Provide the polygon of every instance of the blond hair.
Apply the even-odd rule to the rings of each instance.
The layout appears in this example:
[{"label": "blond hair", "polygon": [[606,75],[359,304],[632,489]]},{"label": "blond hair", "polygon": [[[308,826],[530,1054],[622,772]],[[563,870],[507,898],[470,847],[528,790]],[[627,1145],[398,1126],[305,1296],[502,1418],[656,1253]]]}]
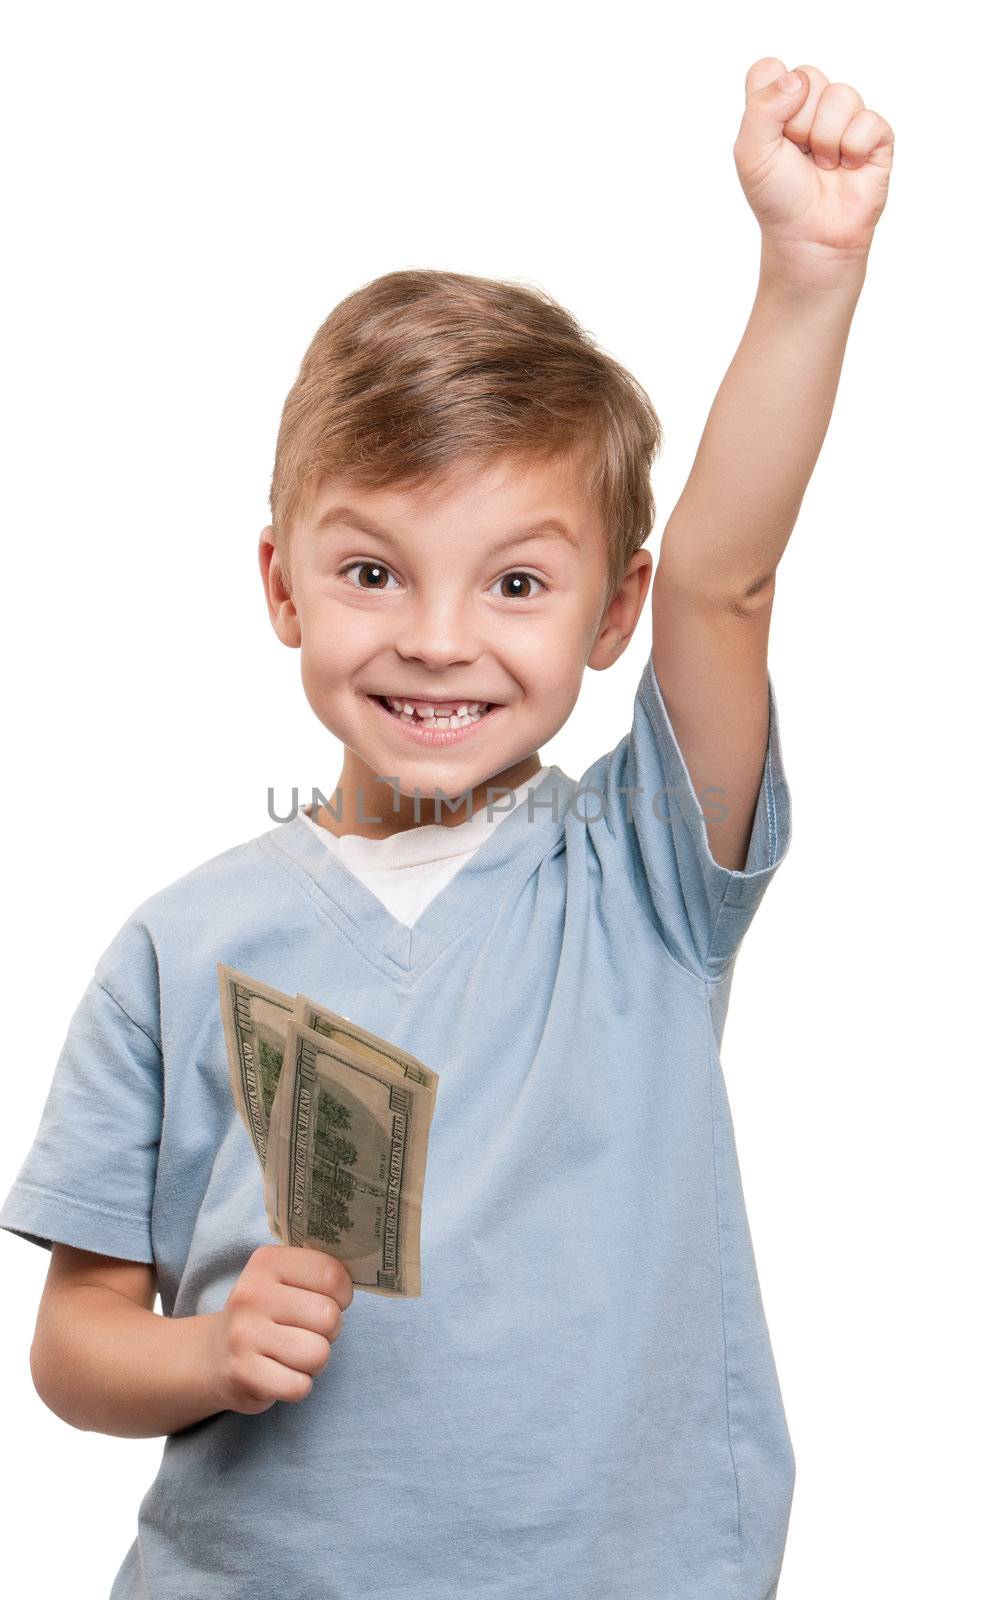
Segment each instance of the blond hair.
[{"label": "blond hair", "polygon": [[324,480],[336,474],[370,489],[427,483],[470,461],[483,466],[505,456],[533,460],[580,457],[588,466],[586,489],[599,511],[607,546],[607,605],[623,577],[630,557],[650,535],[655,511],[649,471],[663,441],[661,424],[645,391],[629,372],[603,351],[565,308],[537,287],[439,270],[407,269],[384,274],[352,292],[336,306],[314,335],[282,411],[270,495],[274,540],[289,582],[288,535]]}]

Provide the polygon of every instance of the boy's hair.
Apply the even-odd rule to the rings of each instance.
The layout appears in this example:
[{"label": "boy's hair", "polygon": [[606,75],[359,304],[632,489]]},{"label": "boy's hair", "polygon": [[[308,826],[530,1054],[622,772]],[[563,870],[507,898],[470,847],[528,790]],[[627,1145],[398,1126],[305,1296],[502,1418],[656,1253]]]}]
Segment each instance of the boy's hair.
[{"label": "boy's hair", "polygon": [[560,456],[585,465],[587,491],[598,507],[607,544],[608,605],[632,555],[648,538],[656,514],[649,472],[663,441],[661,424],[645,391],[627,370],[599,348],[568,311],[540,289],[517,283],[437,270],[409,269],[386,273],[352,292],[335,307],[313,337],[283,408],[270,493],[274,539],[289,584],[288,533],[325,479],[335,474],[371,489],[437,482],[467,460],[483,467],[504,456],[536,461]]}]

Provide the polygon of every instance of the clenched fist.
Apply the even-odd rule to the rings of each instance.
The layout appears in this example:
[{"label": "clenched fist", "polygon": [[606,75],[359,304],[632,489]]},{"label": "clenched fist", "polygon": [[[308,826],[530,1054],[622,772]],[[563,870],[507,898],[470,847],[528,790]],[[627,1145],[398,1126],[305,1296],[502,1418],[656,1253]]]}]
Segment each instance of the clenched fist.
[{"label": "clenched fist", "polygon": [[218,1399],[217,1408],[258,1415],[280,1400],[298,1402],[310,1393],[315,1375],[325,1367],[342,1328],[343,1314],[353,1300],[353,1283],[344,1262],[315,1249],[272,1244],[255,1249],[232,1289],[222,1312],[217,1315],[210,1330],[207,1353]]},{"label": "clenched fist", "polygon": [[751,66],[745,82],[746,107],[734,148],[735,165],[746,197],[760,225],[763,240],[792,275],[810,278],[814,270],[864,264],[888,194],[895,133],[882,115],[866,106],[860,93],[848,83],[832,82],[816,66],[802,66],[788,73],[780,58],[764,57]]}]

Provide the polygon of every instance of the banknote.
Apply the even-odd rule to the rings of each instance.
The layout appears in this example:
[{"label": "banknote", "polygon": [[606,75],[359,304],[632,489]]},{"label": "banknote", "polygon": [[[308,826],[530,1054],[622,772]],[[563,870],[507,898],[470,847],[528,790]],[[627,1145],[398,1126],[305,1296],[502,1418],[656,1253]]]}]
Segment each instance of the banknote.
[{"label": "banknote", "polygon": [[318,1248],[345,1261],[355,1286],[381,1295],[421,1296],[420,1228],[429,1131],[436,1102],[435,1090],[391,1066],[380,1053],[357,1050],[294,1019],[288,1023],[283,1066],[272,1110],[267,1168],[275,1173],[273,1182],[278,1236],[288,1245]]},{"label": "banknote", "polygon": [[[400,1047],[301,993],[293,997],[218,961],[220,1004],[233,1100],[252,1140],[262,1171],[266,1213],[273,1234],[286,1243],[304,1242],[338,1256],[362,1279],[354,1284],[382,1294],[420,1294],[420,1219],[428,1134],[439,1081],[438,1074]],[[315,1068],[292,1034],[292,1080],[285,1093],[276,1140],[273,1131],[291,1023],[321,1041]]]},{"label": "banknote", "polygon": [[217,966],[221,1015],[227,1051],[230,1080],[234,1102],[252,1140],[262,1168],[266,1168],[270,1113],[282,1067],[286,1025],[293,1015],[294,1001],[292,997],[220,962]]}]

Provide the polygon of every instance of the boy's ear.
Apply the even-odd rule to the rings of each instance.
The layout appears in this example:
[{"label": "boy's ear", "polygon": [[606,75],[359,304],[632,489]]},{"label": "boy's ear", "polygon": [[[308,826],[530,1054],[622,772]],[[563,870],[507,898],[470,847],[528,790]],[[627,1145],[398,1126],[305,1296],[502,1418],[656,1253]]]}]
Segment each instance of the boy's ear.
[{"label": "boy's ear", "polygon": [[603,670],[611,666],[621,655],[632,637],[646,600],[651,580],[653,563],[651,553],[640,548],[632,556],[623,579],[600,620],[597,634],[587,661],[588,666],[597,670]]},{"label": "boy's ear", "polygon": [[268,524],[261,532],[258,554],[261,573],[270,618],[275,631],[282,643],[293,648],[299,648],[301,644],[300,624],[290,591],[290,575],[285,573],[275,542],[273,527]]}]

